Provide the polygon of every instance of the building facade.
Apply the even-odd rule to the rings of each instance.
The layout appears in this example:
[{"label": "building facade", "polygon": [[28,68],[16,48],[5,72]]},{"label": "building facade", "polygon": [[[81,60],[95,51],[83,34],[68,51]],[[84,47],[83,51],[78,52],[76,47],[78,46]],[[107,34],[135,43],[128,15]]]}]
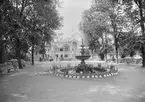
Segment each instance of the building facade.
[{"label": "building facade", "polygon": [[[46,52],[44,56],[44,59],[49,60],[50,60],[50,59],[55,61],[66,60],[76,60],[75,56],[77,55],[81,55],[80,54],[81,47],[80,47],[82,44],[82,39],[78,36],[80,35],[75,34],[74,35],[70,36],[72,37],[64,38],[60,36],[56,36],[54,40],[54,41],[51,42],[51,44],[47,44],[46,42],[45,46],[45,50]],[[41,54],[39,54],[39,49],[40,51],[39,47],[35,49],[35,60],[40,60],[41,57],[43,59]],[[84,42],[85,44],[85,41]]]},{"label": "building facade", "polygon": [[69,37],[66,41],[66,39],[60,39],[55,41],[51,43],[51,47],[50,45],[49,47],[46,52],[46,53],[49,57],[50,58],[51,58],[56,61],[59,60],[75,60],[75,56],[80,54],[80,42],[78,40],[74,39],[69,39]]}]

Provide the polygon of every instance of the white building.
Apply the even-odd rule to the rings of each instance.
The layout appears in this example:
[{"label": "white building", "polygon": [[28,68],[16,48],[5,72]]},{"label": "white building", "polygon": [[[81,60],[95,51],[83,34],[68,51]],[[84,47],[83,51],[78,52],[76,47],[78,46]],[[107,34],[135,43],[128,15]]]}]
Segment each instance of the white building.
[{"label": "white building", "polygon": [[51,43],[51,46],[48,47],[46,53],[46,54],[54,60],[72,60],[72,59],[74,60],[76,55],[79,55],[80,53],[80,43],[81,45],[80,41],[76,40],[78,39],[72,38],[69,38],[65,39],[58,39]]},{"label": "white building", "polygon": [[[45,47],[46,53],[44,57],[46,58],[44,59],[52,59],[56,61],[61,60],[76,60],[75,56],[78,55],[80,55],[80,51],[81,47],[80,46],[82,45],[82,41],[79,35],[75,34],[70,37],[66,38],[61,37],[60,35],[54,39],[55,40],[50,43],[52,44],[45,44]],[[38,60],[43,56],[39,54],[40,47],[39,49],[39,47],[35,49],[35,60]],[[85,41],[84,42],[85,44]]]}]

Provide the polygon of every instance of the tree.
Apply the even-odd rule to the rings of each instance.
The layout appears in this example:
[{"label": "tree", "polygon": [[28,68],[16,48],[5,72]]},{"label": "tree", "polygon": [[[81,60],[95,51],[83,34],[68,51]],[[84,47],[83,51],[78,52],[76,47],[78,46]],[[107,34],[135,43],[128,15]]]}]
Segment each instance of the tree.
[{"label": "tree", "polygon": [[90,49],[92,54],[95,54],[93,53],[100,49],[101,45],[98,39],[92,38],[89,42],[88,47],[89,45],[89,49]]},{"label": "tree", "polygon": [[[38,21],[37,25],[36,23],[34,27],[34,24],[32,28],[34,32],[36,27],[37,28],[36,31],[40,30],[38,31],[40,32],[36,34],[39,34],[39,38],[37,35],[37,37],[33,35],[33,36],[30,37],[34,39],[31,39],[31,43],[32,42],[36,41],[36,38],[38,42],[39,40],[39,43],[32,43],[33,47],[32,45],[32,61],[34,58],[33,59],[34,55],[34,46],[37,45],[35,46],[40,46],[41,49],[45,49],[45,45],[46,43],[50,43],[53,38],[54,33],[55,35],[54,30],[59,29],[60,25],[61,27],[61,22],[62,18],[59,15],[53,2],[49,2],[52,4],[50,5],[48,5],[46,6],[45,2],[39,1],[38,2],[39,5],[35,5],[34,8],[34,9],[38,11],[37,13],[39,14],[34,18],[38,17],[37,18],[36,22]],[[44,54],[46,53],[42,53],[42,54],[44,58]],[[32,20],[35,22],[33,18]],[[44,50],[43,52],[45,52]],[[32,62],[34,62],[33,60]],[[34,13],[35,15],[35,12]]]},{"label": "tree", "polygon": [[5,53],[4,53],[6,48],[5,48],[9,38],[8,36],[11,29],[11,25],[10,27],[11,23],[10,25],[11,20],[11,16],[15,15],[14,14],[14,9],[9,0],[1,0],[0,3],[0,30],[1,28],[0,33],[0,50],[1,48],[0,53],[0,63],[4,63],[5,60],[4,55],[5,57]]},{"label": "tree", "polygon": [[90,9],[85,11],[83,15],[83,19],[81,23],[80,24],[80,30],[84,32],[84,33],[87,37],[89,41],[90,48],[92,51],[92,53],[94,49],[95,51],[98,46],[98,50],[100,48],[99,45],[100,42],[99,41],[101,38],[103,42],[103,33],[107,31],[108,27],[107,29],[107,22],[106,24],[107,18],[103,18],[106,17],[103,15],[106,15],[102,13],[102,14],[98,12],[95,11],[94,8],[92,8]]},{"label": "tree", "polygon": [[[143,61],[142,62],[142,66],[145,67],[145,48],[144,43],[145,33],[145,29],[144,20],[145,22],[144,18],[145,14],[144,16],[145,7],[144,4],[145,6],[145,1],[143,0],[122,0],[122,1],[125,5],[130,6],[131,10],[130,8],[129,11],[130,13],[129,14],[131,15],[135,13],[131,11],[136,11],[136,12],[135,16],[130,17],[133,18],[134,22],[136,22],[138,24],[139,23],[141,31],[141,37],[140,35],[141,40],[140,38],[141,46],[141,50]],[[114,1],[116,0],[114,0],[110,0],[114,3],[119,2],[119,0]],[[137,8],[133,9],[131,8],[133,8],[133,5]]]},{"label": "tree", "polygon": [[[106,35],[108,32],[109,36],[111,34],[113,37],[115,49],[117,61],[118,64],[118,55],[119,51],[118,53],[119,45],[119,39],[120,33],[118,33],[122,28],[122,23],[124,23],[123,19],[122,15],[123,16],[121,11],[122,11],[121,5],[120,4],[116,5],[111,2],[112,1],[106,0],[96,0],[96,1],[92,6],[87,12],[88,13],[84,13],[85,15],[83,21],[83,26],[84,30],[82,31],[88,35],[95,35],[101,37],[103,42],[102,41],[103,46],[106,46],[105,43],[107,43],[107,40],[105,40],[109,37],[103,34],[105,33]],[[107,54],[107,50],[108,49],[104,50]],[[93,37],[95,36],[90,36]],[[105,48],[107,47],[103,47]],[[104,37],[105,36],[107,37]]]},{"label": "tree", "polygon": [[[118,31],[120,26],[121,20],[123,23],[122,19],[123,21],[123,17],[122,17],[120,12],[117,12],[121,10],[121,9],[120,5],[116,5],[113,3],[107,0],[108,1],[104,0],[104,2],[99,5],[97,6],[99,6],[97,10],[101,11],[102,12],[106,13],[109,18],[110,24],[110,28],[112,29],[110,29],[113,36],[115,49],[116,55],[116,61],[118,64],[118,59],[119,53],[118,48],[119,50],[119,39],[120,33],[118,33]],[[104,6],[107,5],[109,6]],[[98,2],[100,2],[99,0]]]},{"label": "tree", "polygon": [[[34,47],[37,43],[38,39],[35,39],[39,37],[40,39],[39,41],[46,39],[46,37],[48,41],[48,35],[51,35],[50,31],[52,31],[56,29],[58,29],[61,24],[61,22],[60,22],[62,18],[60,17],[56,9],[56,4],[59,4],[54,0],[40,0],[42,1],[36,0],[6,0],[2,2],[1,11],[0,11],[2,16],[0,17],[6,18],[7,22],[4,22],[3,26],[5,27],[1,26],[5,29],[1,32],[2,36],[0,36],[0,37],[3,41],[3,39],[8,39],[14,46],[16,54],[18,61],[19,66],[20,70],[22,68],[21,61],[21,56],[23,49],[21,45],[25,44],[24,43],[28,45],[28,46],[31,45],[33,50],[32,52],[34,52]],[[42,28],[50,29],[49,30],[49,32],[47,32],[48,30],[43,31]],[[6,4],[7,3],[11,6],[8,8]],[[6,7],[4,9],[3,6],[5,3]],[[8,11],[8,13],[4,13],[7,11]],[[4,21],[5,19],[4,20],[2,19],[1,21]],[[2,25],[3,22],[1,22]],[[32,19],[35,18],[37,19]],[[33,53],[32,56],[33,58]],[[32,62],[33,64],[33,61]]]}]

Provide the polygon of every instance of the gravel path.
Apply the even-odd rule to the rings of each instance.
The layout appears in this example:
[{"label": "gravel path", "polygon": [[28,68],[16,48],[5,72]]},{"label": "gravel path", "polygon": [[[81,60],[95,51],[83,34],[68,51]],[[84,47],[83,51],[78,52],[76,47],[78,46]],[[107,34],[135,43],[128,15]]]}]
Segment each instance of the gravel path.
[{"label": "gravel path", "polygon": [[27,68],[17,73],[15,73],[11,75],[5,76],[0,78],[0,102],[145,102],[145,69],[141,68],[140,65],[122,65],[124,64],[119,65],[119,75],[101,79],[74,79],[66,79],[58,77],[51,75],[44,71],[48,70],[51,63],[47,62],[39,62],[33,67]]}]

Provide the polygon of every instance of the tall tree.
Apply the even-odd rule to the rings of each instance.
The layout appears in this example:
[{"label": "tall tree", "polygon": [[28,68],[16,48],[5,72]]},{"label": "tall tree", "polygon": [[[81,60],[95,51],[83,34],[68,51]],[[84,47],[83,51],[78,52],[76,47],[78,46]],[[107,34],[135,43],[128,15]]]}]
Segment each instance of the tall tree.
[{"label": "tall tree", "polygon": [[[21,56],[23,40],[25,42],[29,42],[29,40],[32,44],[33,51],[31,52],[34,52],[34,48],[36,41],[39,39],[33,39],[36,38],[40,35],[45,37],[41,37],[39,38],[45,39],[46,35],[53,34],[49,32],[42,33],[41,28],[45,27],[44,26],[48,29],[52,30],[58,29],[61,24],[61,18],[58,13],[56,9],[56,4],[58,3],[54,0],[40,0],[42,1],[36,0],[2,0],[2,4],[0,4],[1,9],[0,13],[2,16],[1,25],[5,19],[6,18],[10,21],[4,22],[3,26],[4,25],[6,25],[2,28],[5,28],[3,32],[2,30],[2,36],[0,36],[1,39],[7,39],[7,38],[11,41],[14,42],[16,55],[18,60],[19,67],[20,69],[22,68],[21,61]],[[9,4],[13,9],[8,8],[7,5],[3,10],[3,4],[6,4],[4,3],[9,3]],[[35,17],[38,19],[32,20]],[[4,37],[6,35],[8,35],[8,37]],[[6,11],[8,11],[8,13],[6,13],[5,12]],[[7,16],[8,14],[9,18]],[[31,40],[29,39],[30,37],[31,39]],[[4,17],[4,20],[3,19]],[[38,21],[40,22],[37,22]],[[7,28],[9,29],[6,29]]]},{"label": "tall tree", "polygon": [[[84,14],[87,16],[84,16],[84,17],[89,20],[87,21],[88,20],[83,20],[84,24],[83,29],[84,27],[84,32],[88,34],[88,35],[95,31],[96,32],[94,34],[98,36],[98,35],[104,37],[103,32],[111,34],[109,33],[111,33],[113,37],[114,41],[115,50],[116,54],[117,62],[118,64],[118,57],[119,41],[119,34],[118,32],[121,28],[120,24],[123,20],[123,17],[121,15],[121,9],[122,9],[119,4],[117,5],[113,4],[111,1],[107,0],[96,0],[95,3],[93,3],[91,8],[90,9],[88,14]],[[98,33],[100,30],[102,33]],[[103,28],[104,29],[100,29],[100,28]],[[96,28],[99,28],[99,29],[97,29]],[[95,28],[93,29],[91,28]],[[96,30],[93,30],[95,29],[96,29]],[[106,36],[105,38],[107,38]],[[120,12],[117,12],[118,11]],[[86,26],[87,25],[89,26]],[[107,43],[107,40],[106,41]]]},{"label": "tall tree", "polygon": [[4,62],[4,58],[5,54],[4,55],[4,50],[6,50],[6,44],[7,46],[9,39],[10,41],[10,35],[11,37],[10,33],[14,30],[12,26],[13,21],[14,22],[12,18],[14,15],[15,17],[15,9],[10,1],[11,0],[1,0],[0,3],[0,30],[1,28],[0,33],[0,50],[1,48],[0,55],[0,63],[3,63]]},{"label": "tall tree", "polygon": [[123,6],[118,3],[117,4],[113,2],[109,1],[111,0],[106,0],[100,1],[102,0],[97,0],[96,3],[96,8],[97,6],[96,10],[101,12],[106,13],[106,14],[109,18],[110,26],[110,32],[111,32],[113,36],[115,49],[116,57],[116,61],[118,64],[119,50],[119,40],[120,32],[119,34],[121,27],[122,29],[121,23],[124,23],[122,15],[123,15],[122,11],[122,7],[120,6]]},{"label": "tall tree", "polygon": [[[145,48],[143,38],[144,40],[145,34],[145,29],[144,20],[145,14],[144,16],[145,11],[144,13],[145,9],[145,1],[143,0],[121,0],[121,2],[125,4],[126,5],[132,5],[130,6],[134,8],[135,6],[136,8],[134,10],[139,11],[137,13],[138,16],[135,20],[134,18],[135,22],[137,20],[140,25],[141,31],[142,37],[141,35],[142,41],[141,39],[142,43],[143,41],[141,49],[143,61],[142,62],[142,66],[145,67]],[[120,0],[110,0],[114,3],[116,3],[120,2]],[[133,14],[132,10],[133,11],[133,9],[130,9],[130,13],[131,11]]]},{"label": "tall tree", "polygon": [[[133,22],[139,23],[141,31],[141,36],[137,38],[142,38],[138,40],[142,41],[141,42],[141,51],[143,60],[142,61],[142,67],[145,67],[145,45],[144,47],[145,43],[144,41],[145,35],[145,24],[144,26],[145,19],[144,21],[145,13],[145,0],[122,0],[122,3],[131,7],[133,9],[129,9],[129,11],[132,16],[133,19],[131,19],[135,21]],[[115,3],[120,1],[119,0],[112,0],[114,4]],[[133,15],[132,14],[135,14],[135,16]],[[133,18],[134,16],[135,18],[136,19]],[[134,10],[135,12],[133,12]],[[134,13],[136,12],[136,14]]]},{"label": "tall tree", "polygon": [[54,30],[59,29],[60,25],[61,27],[61,22],[62,18],[59,15],[56,9],[56,2],[54,1],[48,1],[48,5],[45,1],[37,1],[35,2],[39,5],[33,5],[29,14],[30,20],[29,18],[30,23],[29,21],[29,26],[28,30],[30,31],[28,35],[29,40],[31,43],[31,47],[32,61],[32,65],[34,65],[34,50],[35,46],[39,46],[41,47],[43,45],[45,49],[45,42],[50,42],[52,39],[53,34],[54,36]]}]

